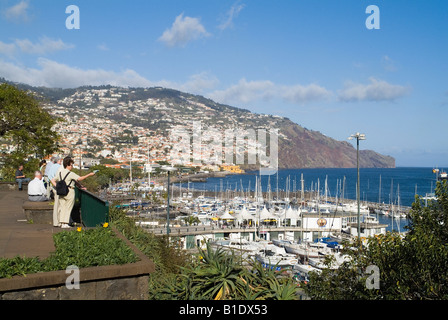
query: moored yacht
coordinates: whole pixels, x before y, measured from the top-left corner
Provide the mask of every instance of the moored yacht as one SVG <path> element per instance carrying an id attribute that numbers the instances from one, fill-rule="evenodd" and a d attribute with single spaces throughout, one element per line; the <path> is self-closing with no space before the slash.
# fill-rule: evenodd
<path id="1" fill-rule="evenodd" d="M 318 242 L 304 242 L 300 243 L 286 244 L 284 246 L 286 252 L 298 255 L 302 259 L 313 258 L 317 258 L 325 256 L 326 254 L 330 254 L 331 252 L 330 248 L 328 248 L 327 244 Z"/>
<path id="2" fill-rule="evenodd" d="M 261 263 L 265 268 L 275 268 L 277 271 L 285 269 L 291 268 L 298 263 L 298 259 L 297 259 L 296 255 L 287 253 L 284 248 L 281 248 L 275 245 L 271 244 L 261 250 L 255 255 L 255 259 Z"/>
<path id="3" fill-rule="evenodd" d="M 295 274 L 294 276 L 295 280 L 299 281 L 308 282 L 310 273 L 313 272 L 320 273 L 322 269 L 319 269 L 310 265 L 302 264 L 297 264 L 293 266 L 293 271 Z"/>

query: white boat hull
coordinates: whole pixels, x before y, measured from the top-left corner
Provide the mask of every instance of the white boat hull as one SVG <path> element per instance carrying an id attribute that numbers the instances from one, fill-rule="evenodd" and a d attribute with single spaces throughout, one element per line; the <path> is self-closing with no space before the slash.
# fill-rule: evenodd
<path id="1" fill-rule="evenodd" d="M 257 261 L 258 261 L 266 268 L 276 268 L 276 270 L 286 269 L 287 268 L 291 268 L 298 263 L 298 262 L 297 258 L 285 256 L 264 256 L 258 253 L 255 257 Z"/>
<path id="2" fill-rule="evenodd" d="M 321 257 L 324 255 L 318 252 L 320 251 L 311 250 L 297 244 L 292 244 L 290 245 L 285 245 L 284 247 L 287 253 L 298 255 L 302 258 L 305 257 L 312 258 L 316 258 Z"/>

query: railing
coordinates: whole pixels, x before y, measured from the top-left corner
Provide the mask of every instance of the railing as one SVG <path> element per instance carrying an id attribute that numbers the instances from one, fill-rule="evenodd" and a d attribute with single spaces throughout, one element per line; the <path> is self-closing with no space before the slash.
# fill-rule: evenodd
<path id="1" fill-rule="evenodd" d="M 212 233 L 218 233 L 227 232 L 231 233 L 246 232 L 255 232 L 259 231 L 261 232 L 284 231 L 323 231 L 317 228 L 313 229 L 310 228 L 304 229 L 298 226 L 264 226 L 258 230 L 255 226 L 239 227 L 205 226 L 200 226 L 182 226 L 180 227 L 170 226 L 170 234 L 174 236 L 178 235 L 193 234 L 201 234 L 209 232 Z M 162 235 L 166 234 L 166 225 L 160 225 L 156 227 L 151 227 L 141 226 L 146 230 L 156 235 Z"/>
<path id="2" fill-rule="evenodd" d="M 95 227 L 109 221 L 109 203 L 106 201 L 101 199 L 94 194 L 88 191 L 75 188 L 75 199 L 79 201 L 80 209 L 81 220 L 82 224 L 86 227 Z"/>

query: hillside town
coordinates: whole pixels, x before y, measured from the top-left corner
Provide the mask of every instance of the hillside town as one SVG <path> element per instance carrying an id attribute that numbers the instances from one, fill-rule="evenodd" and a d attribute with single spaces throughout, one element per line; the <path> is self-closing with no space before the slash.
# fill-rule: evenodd
<path id="1" fill-rule="evenodd" d="M 275 119 L 280 117 L 255 114 L 230 107 L 225 110 L 215 110 L 203 103 L 196 101 L 190 97 L 183 97 L 183 103 L 170 102 L 169 99 L 159 98 L 131 99 L 135 96 L 144 94 L 148 89 L 132 89 L 112 87 L 92 89 L 84 88 L 77 89 L 75 93 L 53 102 L 44 102 L 44 108 L 51 114 L 60 119 L 53 129 L 60 134 L 60 154 L 72 154 L 77 165 L 89 166 L 98 164 L 101 159 L 113 159 L 119 162 L 113 166 L 128 167 L 131 162 L 140 165 L 144 171 L 151 170 L 151 165 L 160 162 L 168 162 L 173 165 L 195 167 L 202 171 L 228 171 L 236 174 L 244 171 L 233 162 L 225 162 L 225 158 L 213 153 L 213 143 L 218 135 L 224 136 L 225 129 L 240 128 L 242 123 L 255 124 L 258 129 L 269 130 L 270 126 L 276 126 Z M 192 132 L 192 125 L 195 121 L 203 126 L 201 133 L 201 154 L 200 161 L 193 161 L 192 139 L 176 139 L 180 132 Z M 247 150 L 257 150 L 258 144 L 255 137 L 247 136 Z M 180 149 L 187 153 L 182 155 L 175 152 Z M 266 121 L 268 117 L 275 120 Z"/>

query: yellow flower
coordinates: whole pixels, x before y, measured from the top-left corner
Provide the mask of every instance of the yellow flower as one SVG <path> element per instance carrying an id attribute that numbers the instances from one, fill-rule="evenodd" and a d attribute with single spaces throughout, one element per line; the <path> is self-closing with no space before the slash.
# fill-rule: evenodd
<path id="1" fill-rule="evenodd" d="M 107 222 L 103 224 L 103 227 L 106 228 L 108 227 L 108 223 Z"/>
<path id="2" fill-rule="evenodd" d="M 221 287 L 219 291 L 215 297 L 214 300 L 221 300 L 223 296 L 223 287 Z"/>
<path id="3" fill-rule="evenodd" d="M 82 231 L 82 227 L 77 227 L 77 231 L 80 232 Z"/>

